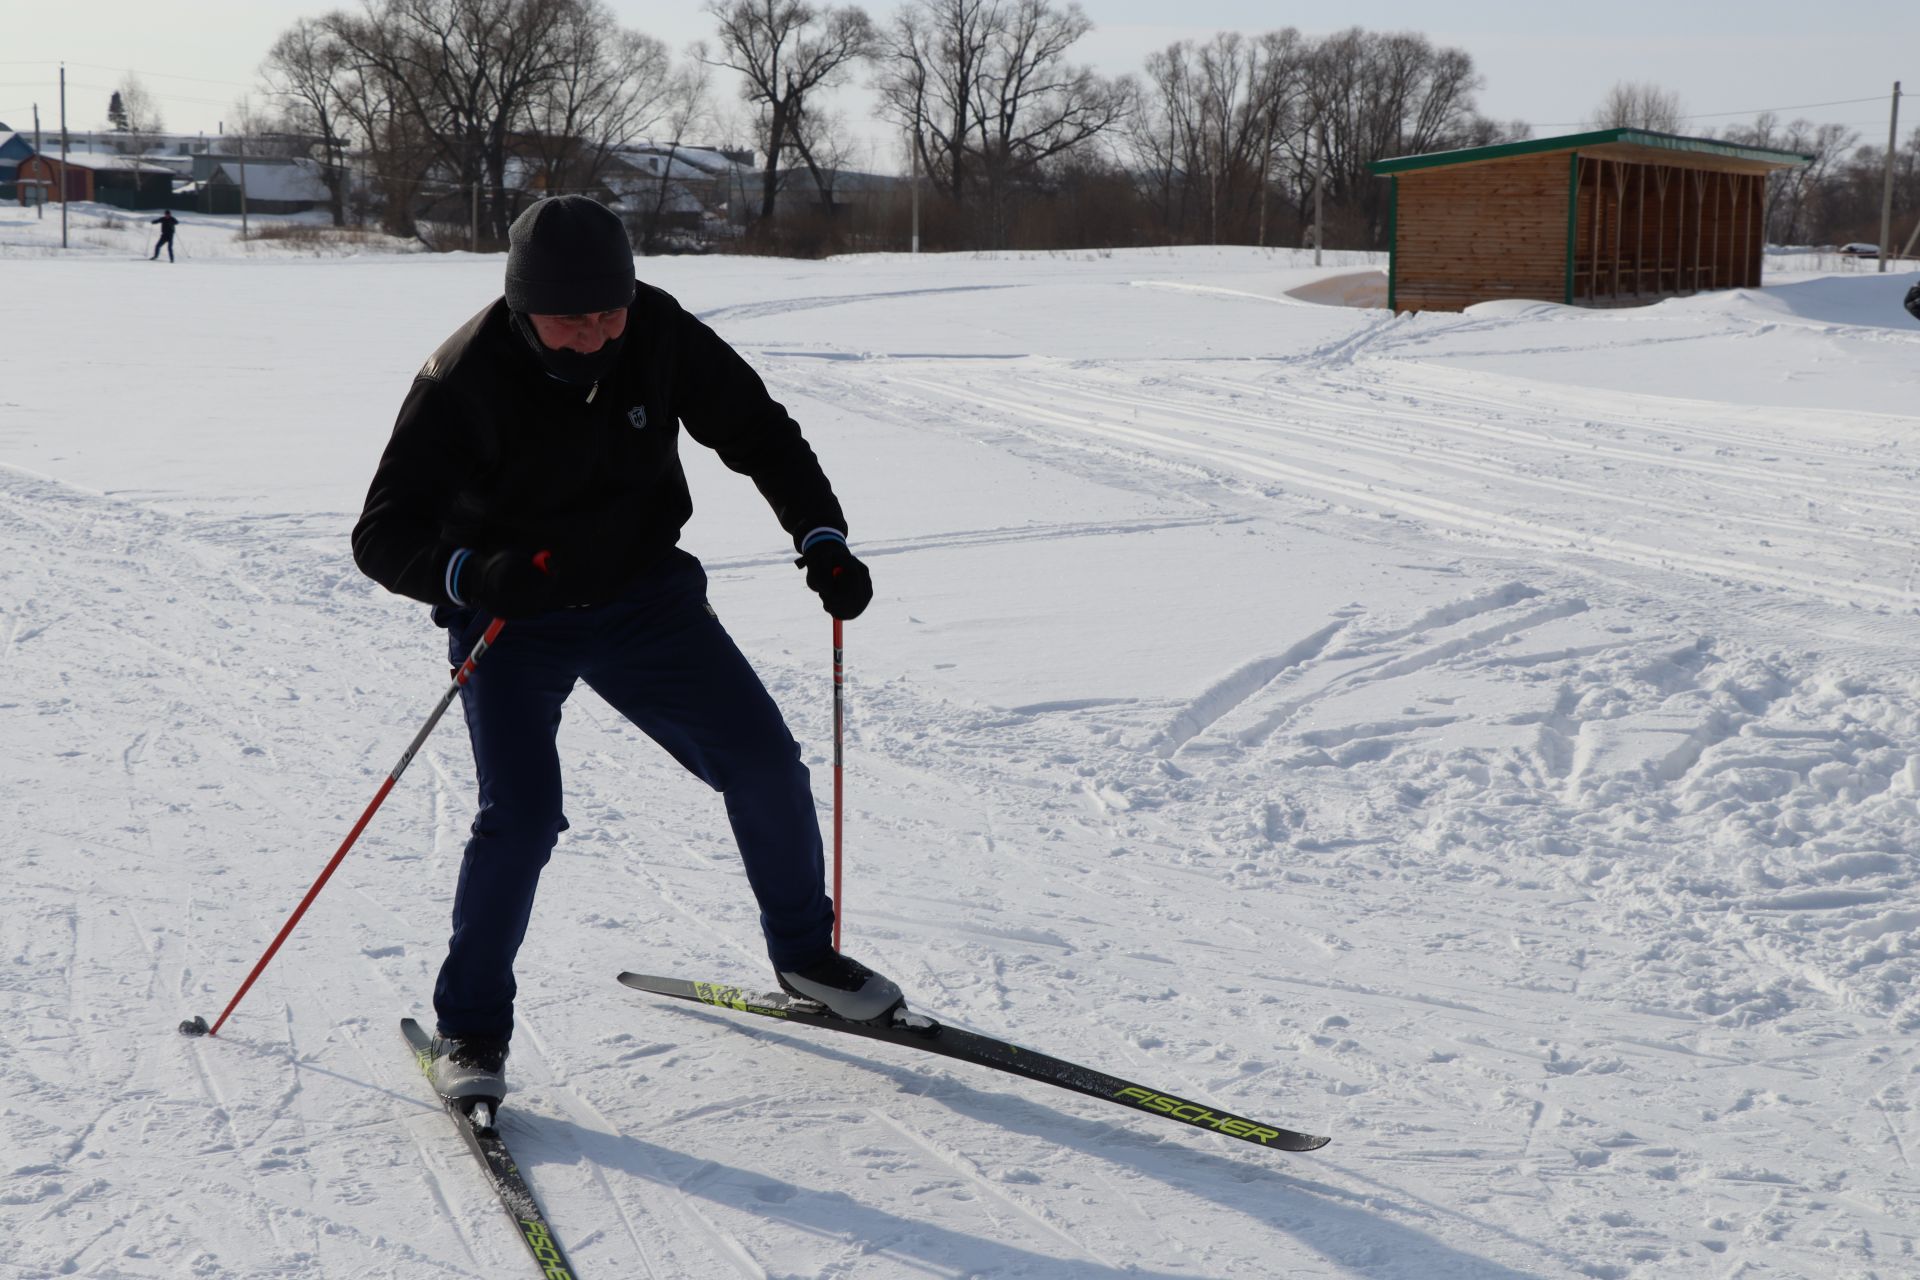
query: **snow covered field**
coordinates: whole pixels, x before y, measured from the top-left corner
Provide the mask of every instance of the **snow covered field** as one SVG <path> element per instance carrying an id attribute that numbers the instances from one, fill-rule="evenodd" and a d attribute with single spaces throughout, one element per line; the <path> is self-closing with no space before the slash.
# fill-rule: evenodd
<path id="1" fill-rule="evenodd" d="M 764 985 L 771 979 L 718 801 L 583 689 L 562 729 L 572 826 L 548 872 L 526 950 L 506 1133 L 583 1277 L 1902 1277 L 1920 1274 L 1920 441 L 1920 328 L 1898 308 L 1913 275 L 1817 274 L 1771 257 L 1768 288 L 1602 313 L 1523 303 L 1417 318 L 1303 301 L 1350 293 L 1362 257 L 1196 249 L 1065 255 L 644 260 L 640 267 L 744 350 L 803 423 L 842 495 L 879 596 L 849 632 L 848 941 L 937 1016 L 1252 1115 L 1335 1136 L 1323 1152 L 1291 1157 L 922 1055 L 644 998 L 612 982 L 621 968 Z M 421 610 L 358 576 L 345 537 L 413 368 L 499 287 L 500 258 L 258 254 L 187 222 L 175 268 L 137 262 L 139 230 L 62 258 L 17 211 L 0 211 L 0 830 L 0 1277 L 519 1277 L 532 1268 L 464 1148 L 402 1051 L 396 1017 L 426 1011 L 471 800 L 471 761 L 458 723 L 445 724 L 218 1041 L 180 1038 L 179 1018 L 217 1013 L 375 789 L 444 684 L 443 645 Z M 709 564 L 713 602 L 779 697 L 829 787 L 829 629 L 758 494 L 694 446 L 691 548 Z"/>

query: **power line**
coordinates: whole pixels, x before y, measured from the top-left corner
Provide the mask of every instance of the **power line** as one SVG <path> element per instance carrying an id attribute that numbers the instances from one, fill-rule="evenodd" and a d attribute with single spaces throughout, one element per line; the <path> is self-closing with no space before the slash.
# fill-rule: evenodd
<path id="1" fill-rule="evenodd" d="M 1808 104 L 1774 106 L 1747 110 L 1695 113 L 1687 114 L 1677 117 L 1682 120 L 1696 120 L 1720 118 L 1757 116 L 1768 113 L 1814 109 L 1826 107 L 1885 101 L 1884 94 L 1872 97 Z M 1585 127 L 1591 121 L 1569 121 L 1565 122 L 1536 122 L 1535 128 L 1570 128 Z"/>
<path id="2" fill-rule="evenodd" d="M 232 106 L 231 100 L 217 100 L 158 91 L 148 90 L 149 96 L 166 101 L 175 102 L 188 102 L 218 106 Z M 115 93 L 120 91 L 120 86 L 95 84 L 68 80 L 68 89 L 84 89 L 98 92 Z"/>
<path id="3" fill-rule="evenodd" d="M 1884 94 L 1873 97 L 1801 105 L 1769 107 L 1744 111 L 1738 111 L 1707 113 L 1697 113 L 1681 116 L 1682 119 L 1697 119 L 1716 118 L 1730 116 L 1757 115 L 1780 111 L 1806 110 L 1839 105 L 1852 105 L 1868 102 L 1879 102 L 1884 100 Z"/>
<path id="4" fill-rule="evenodd" d="M 136 68 L 103 64 L 93 64 L 65 61 L 65 66 L 131 74 L 143 77 L 183 80 L 247 89 L 252 85 L 218 79 L 180 75 L 176 73 L 141 71 Z M 31 59 L 27 60 L 0 60 L 0 67 L 13 66 L 45 66 L 62 61 L 55 59 Z"/>
<path id="5" fill-rule="evenodd" d="M 174 73 L 144 72 L 129 68 L 116 67 L 99 64 L 90 64 L 71 62 L 66 65 L 98 70 L 120 71 L 144 77 L 150 76 L 156 78 L 183 80 L 246 89 L 251 89 L 251 85 L 210 78 L 179 75 Z"/>

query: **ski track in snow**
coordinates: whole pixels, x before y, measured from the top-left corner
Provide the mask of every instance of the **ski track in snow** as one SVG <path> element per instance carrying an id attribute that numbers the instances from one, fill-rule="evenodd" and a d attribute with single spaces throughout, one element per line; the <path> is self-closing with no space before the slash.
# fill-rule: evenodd
<path id="1" fill-rule="evenodd" d="M 1209 571 L 1192 558 L 1336 533 L 1389 575 L 1307 590 L 1307 563 L 1221 591 L 1303 593 L 1283 634 L 1200 618 L 1239 641 L 1237 657 L 1179 690 L 1092 678 L 993 703 L 863 649 L 849 691 L 854 853 L 888 862 L 853 884 L 850 924 L 861 950 L 944 1018 L 1249 1114 L 1336 1135 L 1322 1154 L 1286 1158 L 944 1061 L 644 998 L 611 983 L 623 965 L 756 982 L 765 964 L 719 803 L 583 690 L 562 725 L 570 818 L 524 954 L 507 1137 L 583 1276 L 1482 1277 L 1854 1276 L 1914 1274 L 1920 949 L 1920 686 L 1915 675 L 1911 419 L 1857 410 L 1820 415 L 1562 385 L 1448 362 L 1433 344 L 1466 333 L 1510 351 L 1578 348 L 1528 316 L 1458 316 L 1443 329 L 1361 312 L 1290 360 L 1016 357 L 985 362 L 769 358 L 769 380 L 808 423 L 846 421 L 916 448 L 985 449 L 1038 493 L 1084 483 L 1121 514 L 1070 504 L 1015 520 L 937 509 L 862 543 L 883 579 L 935 561 L 992 582 L 1097 563 L 1152 628 L 1154 575 Z M 430 993 L 473 786 L 458 725 L 445 726 L 218 1041 L 177 1037 L 179 1017 L 217 1012 L 408 739 L 445 671 L 438 635 L 351 570 L 344 513 L 177 512 L 0 467 L 0 723 L 6 724 L 8 909 L 0 914 L 0 1219 L 12 1243 L 0 1273 L 25 1276 L 516 1276 L 528 1261 L 392 1026 Z M 902 319 L 1030 283 L 1024 263 L 893 286 L 810 267 L 793 297 L 703 308 L 716 323 L 777 325 L 823 305 L 866 302 Z M 828 787 L 817 661 L 776 647 L 752 652 Z M 957 663 L 1016 665 L 1027 655 L 939 620 L 921 604 Z M 716 580 L 782 570 L 783 554 L 710 555 Z M 1755 323 L 1716 317 L 1691 342 L 1744 342 Z M 1059 644 L 1100 666 L 1100 642 L 1058 619 Z M 1182 305 L 1250 306 L 1215 289 Z"/>

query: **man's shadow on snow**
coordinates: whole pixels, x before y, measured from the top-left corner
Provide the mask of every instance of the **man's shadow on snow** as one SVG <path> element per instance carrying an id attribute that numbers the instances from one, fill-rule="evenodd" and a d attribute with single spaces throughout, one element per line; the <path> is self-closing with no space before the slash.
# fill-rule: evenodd
<path id="1" fill-rule="evenodd" d="M 1457 1219 L 1506 1236 L 1571 1271 L 1582 1261 L 1556 1248 L 1431 1203 L 1397 1203 L 1388 1196 L 1358 1193 L 1275 1167 L 1274 1161 L 1316 1158 L 1255 1151 L 1232 1158 L 1137 1132 L 1128 1126 L 1097 1121 L 924 1071 L 841 1051 L 816 1039 L 741 1023 L 723 1015 L 668 1006 L 662 1012 L 698 1020 L 883 1079 L 920 1101 L 937 1103 L 977 1123 L 1023 1134 L 1137 1171 L 1297 1238 L 1333 1263 L 1365 1273 L 1413 1277 L 1468 1273 L 1480 1280 L 1534 1280 L 1536 1276 L 1454 1248 L 1387 1215 Z M 633 1136 L 601 1134 L 552 1116 L 541 1116 L 540 1129 L 567 1131 L 568 1142 L 597 1163 L 822 1235 L 860 1240 L 940 1267 L 1039 1268 L 1037 1274 L 1070 1274 L 1172 1280 L 1170 1274 L 1083 1260 L 1069 1264 L 1010 1245 L 873 1209 L 843 1193 L 803 1187 L 662 1147 Z M 1000 1255 L 990 1266 L 979 1259 L 988 1252 Z"/>

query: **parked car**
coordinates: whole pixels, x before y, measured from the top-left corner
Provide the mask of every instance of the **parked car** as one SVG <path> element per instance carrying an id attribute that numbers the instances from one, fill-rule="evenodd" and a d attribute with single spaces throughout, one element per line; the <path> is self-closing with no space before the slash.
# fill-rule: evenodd
<path id="1" fill-rule="evenodd" d="M 1842 255 L 1866 258 L 1878 258 L 1880 250 L 1877 244 L 1857 242 L 1852 242 L 1839 247 L 1837 252 Z"/>

